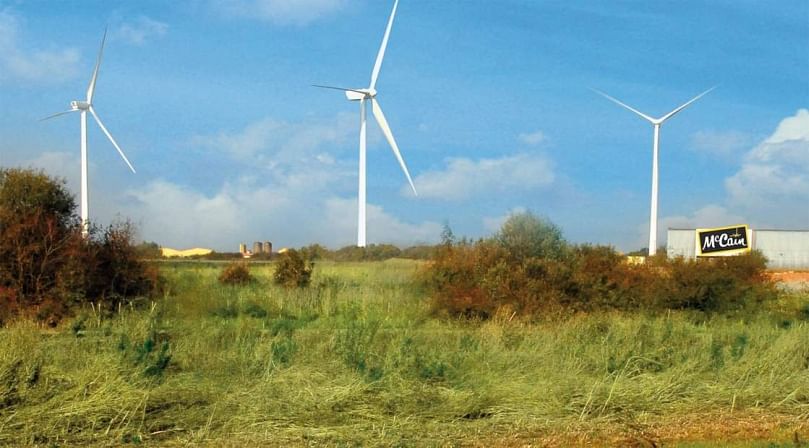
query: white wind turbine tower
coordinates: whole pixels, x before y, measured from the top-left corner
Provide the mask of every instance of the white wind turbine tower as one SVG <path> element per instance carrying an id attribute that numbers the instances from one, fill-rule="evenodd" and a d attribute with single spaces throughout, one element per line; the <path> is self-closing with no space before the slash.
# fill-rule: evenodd
<path id="1" fill-rule="evenodd" d="M 70 110 L 51 115 L 42 119 L 42 121 L 74 112 L 80 112 L 81 134 L 81 211 L 82 231 L 83 235 L 87 236 L 89 229 L 89 203 L 88 180 L 87 133 L 87 112 L 91 114 L 101 129 L 111 142 L 132 172 L 135 173 L 135 170 L 117 143 L 102 122 L 95 110 L 92 103 L 103 52 L 105 40 L 107 33 L 105 29 L 95 67 L 87 91 L 85 101 L 78 100 L 70 102 Z"/>
<path id="2" fill-rule="evenodd" d="M 384 57 L 399 0 L 395 0 L 394 4 L 372 73 L 369 87 L 355 89 L 318 85 L 314 85 L 317 87 L 344 91 L 348 101 L 359 101 L 360 107 L 360 112 L 359 171 L 358 216 L 358 232 L 357 247 L 366 247 L 366 103 L 371 102 L 372 112 L 378 124 L 391 147 L 413 191 L 417 195 L 414 184 L 386 119 L 376 98 L 377 92 L 375 88 Z"/>
<path id="3" fill-rule="evenodd" d="M 655 256 L 657 249 L 657 229 L 658 207 L 658 160 L 660 129 L 661 125 L 667 120 L 717 87 L 715 86 L 698 95 L 660 118 L 654 118 L 647 115 L 605 93 L 595 89 L 590 89 L 595 92 L 638 115 L 652 124 L 654 128 L 653 151 L 652 181 L 649 244 L 649 256 Z"/>

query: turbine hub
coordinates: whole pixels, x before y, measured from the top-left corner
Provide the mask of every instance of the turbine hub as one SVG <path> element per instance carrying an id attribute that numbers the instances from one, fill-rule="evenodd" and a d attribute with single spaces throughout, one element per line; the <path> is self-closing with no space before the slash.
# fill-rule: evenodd
<path id="1" fill-rule="evenodd" d="M 90 104 L 84 101 L 71 101 L 70 105 L 72 110 L 88 110 L 90 106 Z"/>
<path id="2" fill-rule="evenodd" d="M 364 100 L 372 98 L 376 96 L 376 91 L 369 89 L 357 89 L 355 90 L 346 90 L 345 93 L 346 96 L 349 101 L 357 101 Z"/>

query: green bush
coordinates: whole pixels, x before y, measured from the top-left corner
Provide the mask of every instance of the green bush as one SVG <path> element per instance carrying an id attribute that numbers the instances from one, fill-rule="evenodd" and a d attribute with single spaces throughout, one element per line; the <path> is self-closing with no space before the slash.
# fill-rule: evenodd
<path id="1" fill-rule="evenodd" d="M 510 255 L 521 260 L 532 257 L 560 260 L 564 257 L 567 247 L 560 228 L 548 220 L 536 216 L 529 211 L 511 215 L 504 223 L 499 231 L 495 234 L 494 239 L 498 244 L 508 251 Z"/>
<path id="2" fill-rule="evenodd" d="M 273 277 L 274 283 L 289 288 L 301 288 L 309 286 L 314 268 L 314 263 L 296 250 L 292 249 L 280 255 Z"/>

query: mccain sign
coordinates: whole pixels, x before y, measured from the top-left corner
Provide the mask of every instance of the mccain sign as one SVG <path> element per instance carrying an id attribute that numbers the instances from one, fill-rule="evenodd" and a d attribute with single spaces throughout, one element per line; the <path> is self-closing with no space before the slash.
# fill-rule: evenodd
<path id="1" fill-rule="evenodd" d="M 728 256 L 751 252 L 751 232 L 747 225 L 739 225 L 735 226 L 710 229 L 696 229 L 696 255 L 705 257 L 714 256 Z"/>

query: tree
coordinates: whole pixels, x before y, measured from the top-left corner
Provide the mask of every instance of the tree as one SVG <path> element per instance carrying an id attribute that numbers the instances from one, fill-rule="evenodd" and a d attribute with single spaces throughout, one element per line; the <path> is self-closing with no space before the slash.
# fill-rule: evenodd
<path id="1" fill-rule="evenodd" d="M 53 217 L 60 226 L 68 227 L 75 222 L 75 202 L 70 192 L 66 189 L 64 180 L 53 178 L 41 171 L 26 169 L 13 169 L 0 168 L 0 210 L 3 214 L 0 226 L 15 216 L 23 216 L 38 212 L 46 212 L 48 216 Z"/>
<path id="2" fill-rule="evenodd" d="M 74 214 L 75 202 L 65 186 L 64 180 L 51 178 L 41 171 L 18 169 L 0 169 L 0 286 L 14 291 L 16 296 L 25 302 L 39 303 L 56 284 L 57 274 L 64 264 L 68 255 L 66 249 L 78 238 L 77 227 L 78 220 Z"/>
<path id="3" fill-rule="evenodd" d="M 536 216 L 531 211 L 513 214 L 508 218 L 494 237 L 495 241 L 517 259 L 522 260 L 532 257 L 555 259 L 561 259 L 565 254 L 567 245 L 563 238 L 561 229 L 550 221 Z"/>

